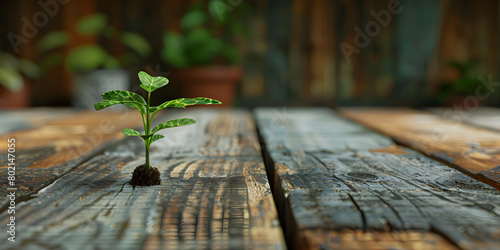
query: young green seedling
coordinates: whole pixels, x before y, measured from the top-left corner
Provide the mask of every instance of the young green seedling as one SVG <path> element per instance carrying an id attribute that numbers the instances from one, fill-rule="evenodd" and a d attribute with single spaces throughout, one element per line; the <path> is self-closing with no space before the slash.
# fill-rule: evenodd
<path id="1" fill-rule="evenodd" d="M 189 118 L 184 118 L 176 119 L 161 123 L 151 129 L 152 122 L 155 116 L 159 111 L 169 107 L 174 108 L 184 108 L 191 105 L 212 104 L 221 104 L 221 102 L 213 99 L 203 97 L 191 98 L 181 98 L 165 102 L 158 106 L 154 107 L 150 107 L 150 98 L 153 91 L 168 84 L 169 80 L 167 78 L 159 76 L 153 77 L 142 71 L 138 73 L 141 83 L 140 87 L 147 91 L 147 101 L 140 95 L 132 92 L 121 90 L 114 90 L 103 93 L 103 102 L 99 102 L 94 105 L 96 110 L 100 110 L 118 104 L 123 104 L 130 107 L 136 108 L 141 114 L 145 133 L 143 134 L 133 129 L 125 129 L 121 132 L 128 136 L 139 136 L 145 141 L 145 158 L 144 171 L 149 171 L 151 167 L 149 151 L 150 145 L 155 141 L 164 138 L 164 136 L 156 133 L 163 129 L 177 127 L 193 124 L 197 121 Z M 134 171 L 132 179 L 134 182 L 136 171 Z M 135 185 L 141 185 L 140 183 L 134 184 Z"/>

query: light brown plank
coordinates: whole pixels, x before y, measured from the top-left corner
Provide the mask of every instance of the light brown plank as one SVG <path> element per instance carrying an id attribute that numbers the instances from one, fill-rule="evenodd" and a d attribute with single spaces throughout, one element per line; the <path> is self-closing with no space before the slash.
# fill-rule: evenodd
<path id="1" fill-rule="evenodd" d="M 470 109 L 439 108 L 432 108 L 426 109 L 435 114 L 441 118 L 452 121 L 458 123 L 464 123 L 475 126 L 480 127 L 487 129 L 496 131 L 500 131 L 500 109 L 491 107 L 474 107 Z"/>
<path id="2" fill-rule="evenodd" d="M 154 249 L 285 249 L 284 241 L 256 136 L 255 130 L 247 128 L 252 120 L 248 112 L 195 109 L 171 114 L 162 120 L 184 117 L 196 119 L 198 124 L 164 131 L 166 138 L 151 145 L 151 163 L 162 172 L 162 185 L 147 187 L 133 187 L 127 184 L 135 167 L 144 161 L 144 147 L 140 138 L 129 138 L 114 146 L 63 176 L 41 191 L 32 199 L 20 204 L 16 213 L 19 233 L 16 243 L 8 245 L 14 248 L 30 248 L 43 247 L 47 248 Z M 6 222 L 7 215 L 0 214 L 0 223 Z M 255 149 L 254 153 L 249 153 L 248 148 Z"/>
<path id="3" fill-rule="evenodd" d="M 348 118 L 363 124 L 393 138 L 397 142 L 410 147 L 427 155 L 440 160 L 500 190 L 500 134 L 486 129 L 443 119 L 431 113 L 427 112 L 401 108 L 343 108 L 341 113 Z"/>
<path id="4" fill-rule="evenodd" d="M 390 234 L 382 232 L 369 232 L 345 230 L 341 232 L 331 231 L 325 231 L 318 228 L 313 230 L 305 230 L 300 233 L 298 240 L 300 249 L 347 249 L 356 250 L 379 249 L 422 249 L 431 250 L 459 249 L 450 244 L 441 237 L 434 234 L 416 231 L 394 232 Z"/>
<path id="5" fill-rule="evenodd" d="M 69 115 L 33 129 L 23 130 L 5 134 L 0 137 L 0 141 L 5 142 L 0 144 L 0 151 L 7 152 L 7 142 L 8 138 L 14 138 L 15 142 L 16 192 L 18 199 L 25 199 L 58 178 L 88 159 L 92 155 L 102 150 L 108 145 L 123 137 L 120 130 L 130 127 L 136 127 L 142 123 L 139 115 L 128 111 L 122 112 L 105 111 L 99 112 L 89 111 Z M 6 153 L 0 159 L 0 186 L 1 190 L 0 207 L 5 210 L 6 199 L 4 194 L 9 186 L 7 180 L 8 161 Z"/>
<path id="6" fill-rule="evenodd" d="M 45 124 L 62 118 L 65 116 L 72 114 L 77 113 L 77 111 L 71 109 L 65 108 L 29 108 L 31 109 L 13 110 L 8 110 L 0 111 L 0 134 L 8 133 L 10 132 L 35 128 Z"/>
<path id="7" fill-rule="evenodd" d="M 466 249 L 495 248 L 500 244 L 500 192 L 495 189 L 445 165 L 405 148 L 396 145 L 389 139 L 350 121 L 342 119 L 329 109 L 259 109 L 255 112 L 258 128 L 266 147 L 266 165 L 271 166 L 272 186 L 289 246 L 293 248 L 312 248 L 375 249 L 401 248 L 406 249 L 453 249 L 458 247 Z M 415 240 L 408 243 L 408 236 Z"/>

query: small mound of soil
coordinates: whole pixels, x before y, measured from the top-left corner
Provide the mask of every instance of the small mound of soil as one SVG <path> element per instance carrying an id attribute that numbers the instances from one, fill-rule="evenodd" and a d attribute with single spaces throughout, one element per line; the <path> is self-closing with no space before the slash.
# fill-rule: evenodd
<path id="1" fill-rule="evenodd" d="M 131 185 L 138 186 L 148 186 L 159 185 L 161 184 L 160 173 L 158 169 L 151 166 L 148 170 L 144 164 L 142 164 L 134 169 L 130 183 Z"/>

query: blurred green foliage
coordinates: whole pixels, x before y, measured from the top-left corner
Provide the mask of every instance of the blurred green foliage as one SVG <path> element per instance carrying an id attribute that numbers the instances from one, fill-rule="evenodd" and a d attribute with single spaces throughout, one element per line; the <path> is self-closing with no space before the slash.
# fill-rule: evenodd
<path id="1" fill-rule="evenodd" d="M 97 44 L 91 45 L 83 45 L 72 49 L 66 58 L 56 49 L 67 45 L 72 39 L 68 33 L 63 31 L 57 31 L 49 33 L 42 38 L 37 45 L 40 52 L 45 55 L 41 58 L 40 66 L 43 72 L 46 72 L 55 66 L 65 61 L 66 67 L 70 70 L 76 72 L 88 72 L 100 68 L 111 69 L 115 69 L 129 65 L 138 60 L 148 57 L 151 53 L 151 48 L 149 44 L 143 37 L 136 33 L 130 32 L 121 32 L 109 25 L 106 15 L 100 13 L 96 13 L 79 21 L 77 25 L 77 32 L 83 36 L 89 36 L 94 35 L 101 38 L 114 39 L 126 46 L 130 50 L 119 57 L 116 57 L 107 52 L 103 46 Z"/>
<path id="2" fill-rule="evenodd" d="M 451 60 L 448 62 L 448 66 L 456 71 L 457 75 L 454 79 L 447 81 L 443 82 L 439 91 L 436 98 L 441 103 L 446 103 L 450 98 L 457 97 L 474 96 L 476 89 L 481 83 L 479 79 L 479 74 L 474 70 L 477 66 L 477 62 L 472 60 L 463 61 L 455 60 Z"/>
<path id="3" fill-rule="evenodd" d="M 238 52 L 228 35 L 224 36 L 224 30 L 232 35 L 239 33 L 244 33 L 249 30 L 244 28 L 243 24 L 236 19 L 235 16 L 249 13 L 251 8 L 243 2 L 236 6 L 229 6 L 228 3 L 218 0 L 211 0 L 207 6 L 199 4 L 194 4 L 183 17 L 180 22 L 181 32 L 171 31 L 166 31 L 163 35 L 163 48 L 161 52 L 161 56 L 163 61 L 177 68 L 185 68 L 195 66 L 209 66 L 215 64 L 225 64 L 232 65 L 238 63 Z"/>
<path id="4" fill-rule="evenodd" d="M 19 59 L 7 53 L 0 52 L 0 85 L 4 86 L 7 89 L 14 92 L 20 91 L 22 89 L 24 81 L 23 76 L 30 78 L 36 78 L 39 74 L 39 68 L 32 62 L 28 60 L 23 59 Z"/>

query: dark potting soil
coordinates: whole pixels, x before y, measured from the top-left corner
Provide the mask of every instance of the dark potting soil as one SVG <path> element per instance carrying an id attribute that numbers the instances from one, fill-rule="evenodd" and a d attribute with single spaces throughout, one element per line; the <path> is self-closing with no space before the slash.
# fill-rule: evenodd
<path id="1" fill-rule="evenodd" d="M 144 164 L 142 164 L 134 169 L 130 183 L 131 185 L 138 186 L 147 186 L 160 185 L 161 183 L 160 173 L 158 169 L 151 166 L 148 170 Z"/>

